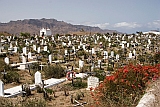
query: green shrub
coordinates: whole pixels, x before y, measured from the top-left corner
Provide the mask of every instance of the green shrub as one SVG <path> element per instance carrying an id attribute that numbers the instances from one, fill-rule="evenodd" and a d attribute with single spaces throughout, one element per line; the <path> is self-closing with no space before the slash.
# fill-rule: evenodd
<path id="1" fill-rule="evenodd" d="M 15 82 L 19 83 L 20 81 L 19 82 L 20 78 L 20 75 L 15 71 L 8 71 L 6 75 L 5 74 L 4 82 L 7 83 Z"/>
<path id="2" fill-rule="evenodd" d="M 44 67 L 44 71 L 45 69 L 44 73 L 46 78 L 60 78 L 65 76 L 65 73 L 63 68 L 58 64 L 56 65 L 51 65 Z"/>

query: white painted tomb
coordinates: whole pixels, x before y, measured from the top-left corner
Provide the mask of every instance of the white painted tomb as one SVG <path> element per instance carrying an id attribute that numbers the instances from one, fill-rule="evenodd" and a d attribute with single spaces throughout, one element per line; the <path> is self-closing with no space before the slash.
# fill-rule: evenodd
<path id="1" fill-rule="evenodd" d="M 4 94 L 4 85 L 3 81 L 0 80 L 0 96 L 2 96 L 3 98 Z"/>
<path id="2" fill-rule="evenodd" d="M 98 87 L 99 83 L 99 78 L 93 76 L 89 76 L 91 77 L 88 77 L 87 82 L 87 90 L 90 90 L 91 87 L 93 90 L 97 87 Z"/>

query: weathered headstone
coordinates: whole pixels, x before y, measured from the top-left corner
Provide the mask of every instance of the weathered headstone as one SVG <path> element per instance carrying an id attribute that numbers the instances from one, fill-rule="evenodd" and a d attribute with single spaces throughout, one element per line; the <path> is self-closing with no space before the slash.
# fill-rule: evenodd
<path id="1" fill-rule="evenodd" d="M 98 60 L 98 67 L 101 68 L 101 60 Z"/>
<path id="2" fill-rule="evenodd" d="M 36 51 L 36 45 L 33 45 L 33 50 Z"/>
<path id="3" fill-rule="evenodd" d="M 17 53 L 18 48 L 16 46 L 12 48 L 15 50 L 12 52 Z"/>
<path id="4" fill-rule="evenodd" d="M 25 56 L 22 56 L 22 63 L 26 64 L 26 60 Z"/>
<path id="5" fill-rule="evenodd" d="M 80 60 L 79 61 L 79 68 L 81 69 L 84 65 L 84 61 Z"/>
<path id="6" fill-rule="evenodd" d="M 38 47 L 37 52 L 38 53 L 40 53 L 40 47 Z"/>
<path id="7" fill-rule="evenodd" d="M 51 65 L 52 61 L 52 55 L 50 53 L 49 58 L 49 62 Z"/>
<path id="8" fill-rule="evenodd" d="M 44 51 L 47 51 L 47 46 L 44 46 Z"/>
<path id="9" fill-rule="evenodd" d="M 129 57 L 130 58 L 132 58 L 132 54 L 130 50 Z"/>
<path id="10" fill-rule="evenodd" d="M 23 49 L 23 54 L 26 55 L 27 55 L 27 50 L 25 46 Z"/>
<path id="11" fill-rule="evenodd" d="M 114 57 L 114 51 L 111 51 L 111 57 Z"/>
<path id="12" fill-rule="evenodd" d="M 68 50 L 66 48 L 65 53 L 65 55 L 68 55 Z"/>
<path id="13" fill-rule="evenodd" d="M 35 74 L 35 85 L 41 84 L 42 82 L 41 78 L 41 74 L 38 70 Z"/>
<path id="14" fill-rule="evenodd" d="M 96 49 L 92 48 L 92 54 L 95 54 L 95 50 Z"/>
<path id="15" fill-rule="evenodd" d="M 103 55 L 105 60 L 106 59 L 108 58 L 108 52 L 106 51 L 105 50 Z"/>
<path id="16" fill-rule="evenodd" d="M 9 58 L 7 56 L 4 60 L 7 65 L 9 65 Z"/>
<path id="17" fill-rule="evenodd" d="M 122 44 L 122 49 L 124 49 L 124 44 Z"/>
<path id="18" fill-rule="evenodd" d="M 0 96 L 4 96 L 4 85 L 2 81 L 0 79 Z"/>
<path id="19" fill-rule="evenodd" d="M 28 54 L 28 59 L 32 59 L 32 53 L 30 51 Z"/>
<path id="20" fill-rule="evenodd" d="M 87 89 L 89 90 L 91 88 L 94 90 L 99 84 L 99 78 L 91 76 L 89 77 L 88 77 L 87 81 L 88 79 L 87 84 Z"/>
<path id="21" fill-rule="evenodd" d="M 116 55 L 116 60 L 119 60 L 119 54 Z"/>

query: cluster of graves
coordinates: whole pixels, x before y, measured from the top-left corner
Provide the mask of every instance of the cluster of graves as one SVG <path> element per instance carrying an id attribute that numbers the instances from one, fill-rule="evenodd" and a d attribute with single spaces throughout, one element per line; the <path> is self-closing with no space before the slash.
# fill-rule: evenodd
<path id="1" fill-rule="evenodd" d="M 108 34 L 102 34 L 96 33 L 98 34 L 80 35 L 70 34 L 62 35 L 42 36 L 35 35 L 27 37 L 19 36 L 13 35 L 15 36 L 1 36 L 0 41 L 0 55 L 7 55 L 4 59 L 6 64 L 21 70 L 28 70 L 30 65 L 34 63 L 38 63 L 41 69 L 38 70 L 43 70 L 43 66 L 46 66 L 54 63 L 59 64 L 66 68 L 66 73 L 68 72 L 75 71 L 76 73 L 77 77 L 82 77 L 86 76 L 85 74 L 92 74 L 94 71 L 94 69 L 99 69 L 103 70 L 108 74 L 113 70 L 123 66 L 130 63 L 139 64 L 153 64 L 157 63 L 153 59 L 153 55 L 159 51 L 160 41 L 160 35 L 154 34 L 145 34 L 141 33 L 133 34 L 118 34 L 114 33 L 112 34 L 106 33 Z M 90 81 L 88 84 L 97 83 L 93 85 L 88 85 L 88 88 L 92 86 L 95 87 L 99 83 L 94 81 L 99 81 L 97 78 L 92 79 L 93 81 Z M 17 55 L 19 60 L 14 61 L 10 61 L 10 56 Z M 81 74 L 77 74 L 79 72 L 84 72 Z"/>

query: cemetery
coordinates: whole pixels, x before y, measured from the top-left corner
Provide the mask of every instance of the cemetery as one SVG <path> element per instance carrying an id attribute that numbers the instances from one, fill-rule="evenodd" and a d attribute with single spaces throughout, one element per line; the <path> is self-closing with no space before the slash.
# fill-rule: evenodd
<path id="1" fill-rule="evenodd" d="M 65 107 L 78 106 L 88 107 L 92 106 L 99 107 L 126 107 L 130 106 L 135 107 L 147 107 L 144 105 L 149 103 L 147 102 L 158 104 L 154 102 L 157 97 L 150 95 L 150 100 L 146 102 L 140 98 L 145 97 L 148 83 L 151 83 L 159 85 L 160 67 L 160 34 L 138 32 L 135 34 L 120 34 L 116 33 L 108 34 L 94 33 L 92 32 L 87 34 L 81 35 L 76 34 L 52 35 L 49 29 L 41 29 L 40 34 L 34 35 L 27 33 L 23 33 L 15 35 L 10 35 L 6 36 L 0 35 L 0 62 L 1 66 L 0 71 L 0 93 L 1 101 L 15 101 L 15 104 L 24 104 L 23 101 L 29 102 L 31 98 L 34 103 L 41 104 L 42 107 L 55 106 Z M 15 105 L 11 103 L 8 103 L 14 107 Z M 154 87 L 155 90 L 160 87 Z"/>

